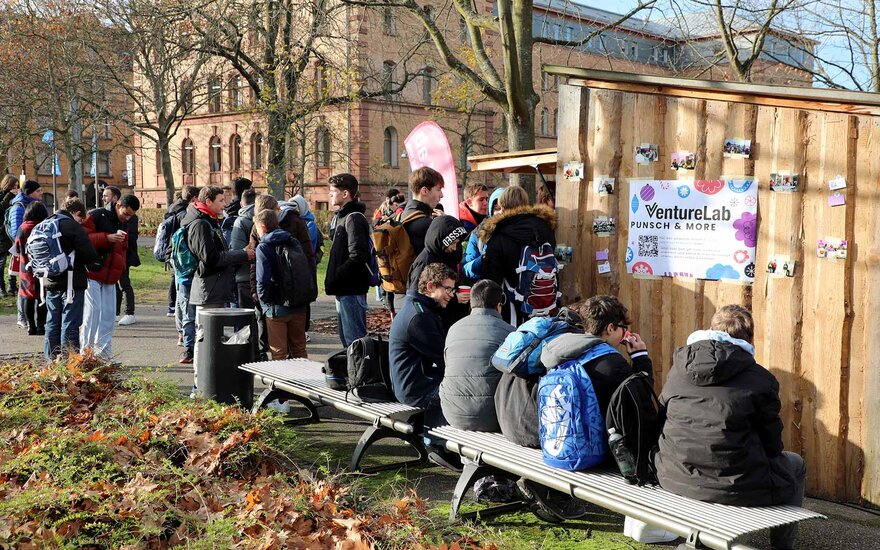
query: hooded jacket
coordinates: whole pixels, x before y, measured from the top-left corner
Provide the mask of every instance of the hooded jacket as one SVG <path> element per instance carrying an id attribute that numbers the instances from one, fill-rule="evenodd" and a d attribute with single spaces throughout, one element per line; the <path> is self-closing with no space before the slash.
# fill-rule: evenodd
<path id="1" fill-rule="evenodd" d="M 238 216 L 234 222 L 229 245 L 229 250 L 243 250 L 248 246 L 251 232 L 253 229 L 253 218 L 255 205 L 251 204 L 243 207 L 238 211 Z M 248 283 L 250 279 L 249 265 L 245 263 L 238 266 L 235 271 L 235 279 L 236 283 Z"/>
<path id="2" fill-rule="evenodd" d="M 14 240 L 18 230 L 24 219 L 24 215 L 27 205 L 38 200 L 30 197 L 21 191 L 10 200 L 9 207 L 4 217 L 5 229 L 7 236 L 10 240 Z"/>
<path id="3" fill-rule="evenodd" d="M 74 220 L 67 211 L 59 210 L 55 215 L 60 217 L 59 226 L 61 234 L 60 241 L 62 250 L 67 254 L 75 252 L 72 282 L 75 291 L 85 290 L 87 286 L 87 273 L 86 266 L 98 260 L 98 254 L 81 224 Z M 47 280 L 46 290 L 64 291 L 68 290 L 68 276 L 66 272 Z"/>
<path id="4" fill-rule="evenodd" d="M 138 248 L 139 228 L 139 219 L 137 215 L 131 217 L 123 229 L 127 233 L 128 239 L 128 245 L 126 253 L 126 268 L 137 267 L 141 265 Z"/>
<path id="5" fill-rule="evenodd" d="M 314 254 L 305 221 L 290 207 L 282 207 L 282 211 L 279 215 L 279 228 L 287 232 L 297 240 L 298 240 L 303 250 L 311 265 L 315 265 Z M 252 296 L 257 296 L 256 270 L 256 266 L 255 262 L 250 262 L 249 267 Z M 250 240 L 248 246 L 255 251 L 260 242 L 260 238 L 257 233 L 256 228 L 252 226 L 250 233 Z"/>
<path id="6" fill-rule="evenodd" d="M 495 309 L 474 308 L 469 315 L 456 323 L 450 328 L 445 341 L 444 357 L 446 368 L 439 392 L 443 414 L 450 424 L 458 429 L 493 432 L 500 431 L 495 405 L 495 391 L 502 374 L 491 365 L 491 358 L 504 341 L 508 334 L 514 330 L 512 326 L 504 321 Z"/>
<path id="7" fill-rule="evenodd" d="M 332 241 L 325 280 L 325 290 L 327 294 L 337 296 L 366 294 L 370 286 L 371 274 L 369 266 L 371 232 L 369 223 L 364 215 L 367 206 L 357 201 L 349 201 L 343 205 L 331 221 L 330 234 Z"/>
<path id="8" fill-rule="evenodd" d="M 323 237 L 317 226 L 314 215 L 310 210 L 308 203 L 303 196 L 298 194 L 289 201 L 295 204 L 300 216 L 306 224 L 309 236 L 311 240 L 313 251 L 314 251 L 316 264 L 321 262 L 323 254 Z"/>
<path id="9" fill-rule="evenodd" d="M 167 214 L 166 212 L 165 218 L 172 216 L 176 216 L 178 219 L 178 226 L 182 225 L 183 219 L 186 213 L 187 208 L 190 203 L 182 199 L 179 199 L 169 207 Z"/>
<path id="10" fill-rule="evenodd" d="M 708 339 L 700 339 L 678 349 L 674 355 L 673 365 L 659 399 L 666 409 L 666 420 L 659 442 L 659 451 L 655 457 L 658 478 L 662 487 L 674 493 L 703 501 L 734 505 L 763 506 L 788 503 L 796 490 L 796 482 L 785 466 L 782 437 L 783 424 L 780 417 L 779 384 L 772 374 L 756 362 L 752 354 L 735 342 L 717 340 L 710 335 Z"/>
<path id="11" fill-rule="evenodd" d="M 467 201 L 461 201 L 459 204 L 459 218 L 468 233 L 472 232 L 487 216 L 477 213 L 468 206 Z"/>
<path id="12" fill-rule="evenodd" d="M 475 282 L 481 278 L 482 270 L 482 256 L 485 250 L 485 242 L 480 237 L 481 230 L 486 221 L 494 215 L 498 201 L 505 188 L 496 188 L 489 197 L 488 215 L 477 227 L 470 235 L 468 241 L 463 260 L 462 269 L 462 273 L 463 277 L 471 282 Z"/>
<path id="13" fill-rule="evenodd" d="M 89 213 L 82 226 L 98 254 L 98 259 L 88 266 L 88 278 L 103 284 L 116 284 L 119 280 L 127 265 L 127 251 L 129 243 L 128 239 L 115 243 L 111 242 L 107 237 L 121 230 L 126 231 L 126 224 L 120 221 L 114 203 L 108 207 L 96 208 Z"/>
<path id="14" fill-rule="evenodd" d="M 281 267 L 276 250 L 279 246 L 298 241 L 289 233 L 279 227 L 262 237 L 256 251 L 256 277 L 257 295 L 266 317 L 278 317 L 305 312 L 306 308 L 291 308 L 281 305 L 283 301 L 278 284 L 281 280 Z"/>
<path id="15" fill-rule="evenodd" d="M 6 214 L 13 200 L 17 195 L 8 190 L 0 196 L 0 224 L 6 221 Z M 3 228 L 0 228 L 0 255 L 4 254 L 9 250 L 13 243 L 13 240 L 7 233 L 5 225 Z"/>
<path id="16" fill-rule="evenodd" d="M 443 263 L 457 272 L 459 265 L 462 260 L 462 243 L 466 235 L 466 231 L 461 222 L 452 216 L 445 215 L 433 219 L 425 237 L 425 247 L 416 257 L 409 271 L 407 288 L 417 288 L 419 278 L 425 266 L 431 263 Z M 446 248 L 452 243 L 456 244 L 455 251 L 446 253 Z"/>
<path id="17" fill-rule="evenodd" d="M 512 286 L 516 286 L 518 278 L 516 272 L 523 246 L 548 243 L 555 248 L 555 230 L 557 223 L 557 217 L 554 210 L 544 205 L 534 205 L 505 210 L 500 214 L 487 219 L 481 229 L 479 237 L 486 243 L 483 262 L 482 277 L 503 285 L 505 280 Z"/>
<path id="18" fill-rule="evenodd" d="M 441 306 L 434 300 L 417 292 L 416 289 L 410 289 L 405 298 L 404 304 L 392 321 L 389 337 L 389 355 L 390 373 L 393 392 L 400 402 L 410 406 L 423 407 L 435 406 L 439 404 L 439 387 L 445 371 L 444 350 L 446 331 L 438 315 Z"/>
<path id="19" fill-rule="evenodd" d="M 225 303 L 232 294 L 234 280 L 231 267 L 248 262 L 247 253 L 243 250 L 228 250 L 220 229 L 219 219 L 197 207 L 202 203 L 195 202 L 188 206 L 181 226 L 187 228 L 186 233 L 187 243 L 191 251 L 200 261 L 193 278 L 190 299 L 191 305 L 216 304 Z"/>
<path id="20" fill-rule="evenodd" d="M 433 211 L 427 204 L 416 199 L 410 199 L 406 204 L 400 218 L 402 220 L 417 212 L 424 214 L 424 216 L 410 221 L 404 224 L 404 227 L 416 255 L 417 255 L 424 249 L 426 235 L 432 221 Z"/>

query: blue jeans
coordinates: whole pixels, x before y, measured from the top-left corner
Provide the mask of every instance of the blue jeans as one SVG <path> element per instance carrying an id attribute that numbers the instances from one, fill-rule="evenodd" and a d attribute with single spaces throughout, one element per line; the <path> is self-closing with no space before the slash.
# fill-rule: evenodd
<path id="1" fill-rule="evenodd" d="M 79 331 L 83 318 L 85 290 L 75 290 L 72 304 L 66 302 L 67 291 L 49 290 L 46 297 L 47 312 L 46 329 L 46 336 L 44 352 L 49 361 L 63 350 L 78 350 L 80 346 Z"/>
<path id="2" fill-rule="evenodd" d="M 183 335 L 183 347 L 188 350 L 193 350 L 195 344 L 196 324 L 196 306 L 190 303 L 190 298 L 191 284 L 183 283 L 179 283 L 177 291 L 177 306 L 181 314 L 181 327 Z"/>
<path id="3" fill-rule="evenodd" d="M 348 295 L 336 297 L 336 305 L 338 324 L 338 329 L 340 340 L 346 348 L 354 341 L 367 335 L 366 317 L 367 307 L 366 294 L 361 295 Z"/>

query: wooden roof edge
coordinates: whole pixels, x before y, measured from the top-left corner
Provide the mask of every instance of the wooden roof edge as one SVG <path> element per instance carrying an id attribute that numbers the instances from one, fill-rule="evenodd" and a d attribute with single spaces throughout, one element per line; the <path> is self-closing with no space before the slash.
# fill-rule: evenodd
<path id="1" fill-rule="evenodd" d="M 715 94 L 728 94 L 732 96 L 750 95 L 777 98 L 783 100 L 845 105 L 880 107 L 880 93 L 858 92 L 848 90 L 783 86 L 722 81 L 701 80 L 679 77 L 658 76 L 579 68 L 560 65 L 544 64 L 541 69 L 546 73 L 587 81 L 613 83 L 644 87 L 646 93 L 658 93 L 657 88 L 676 88 Z M 735 97 L 729 101 L 738 101 Z"/>
<path id="2" fill-rule="evenodd" d="M 557 156 L 557 148 L 552 148 L 539 149 L 472 156 L 468 157 L 471 172 L 530 173 L 534 173 L 534 165 L 538 165 L 543 173 L 551 173 L 556 170 Z"/>
<path id="3" fill-rule="evenodd" d="M 509 151 L 479 155 L 473 155 L 468 157 L 468 161 L 478 161 L 505 158 L 512 158 L 536 155 L 552 154 L 556 154 L 558 148 L 554 147 L 549 148 L 545 148 L 520 151 Z"/>

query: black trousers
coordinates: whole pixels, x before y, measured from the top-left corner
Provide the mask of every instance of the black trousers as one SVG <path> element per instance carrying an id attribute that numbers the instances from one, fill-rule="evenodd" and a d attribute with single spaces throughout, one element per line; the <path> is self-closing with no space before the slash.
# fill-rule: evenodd
<path id="1" fill-rule="evenodd" d="M 135 303 L 134 292 L 130 281 L 129 270 L 131 269 L 127 266 L 123 272 L 116 286 L 116 314 L 120 315 L 122 301 L 124 295 L 126 304 L 125 311 L 125 315 L 134 315 L 135 311 Z"/>

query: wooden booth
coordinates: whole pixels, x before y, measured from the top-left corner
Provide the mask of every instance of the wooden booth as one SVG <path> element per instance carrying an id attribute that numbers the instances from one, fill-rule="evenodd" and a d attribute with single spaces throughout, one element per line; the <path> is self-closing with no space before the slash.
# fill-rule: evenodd
<path id="1" fill-rule="evenodd" d="M 631 311 L 633 330 L 643 335 L 654 363 L 657 390 L 661 389 L 675 349 L 683 345 L 691 331 L 707 327 L 716 308 L 734 302 L 751 308 L 756 321 L 756 359 L 776 376 L 780 384 L 785 447 L 804 456 L 808 467 L 807 494 L 841 501 L 880 506 L 880 298 L 880 94 L 713 82 L 545 66 L 543 70 L 569 79 L 559 90 L 557 189 L 557 209 L 560 219 L 556 240 L 573 248 L 572 261 L 562 272 L 561 282 L 567 303 L 601 293 L 618 295 Z M 757 204 L 757 229 L 749 282 L 639 273 L 633 274 L 629 220 L 637 205 L 629 187 L 643 182 L 723 180 L 726 174 L 752 179 L 757 190 L 749 199 Z M 616 233 L 598 237 L 592 229 L 596 216 L 616 219 Z M 691 169 L 672 169 L 670 158 L 676 152 L 693 152 L 697 160 Z M 729 138 L 751 143 L 746 155 L 727 155 Z M 599 193 L 593 182 L 601 177 L 614 178 L 617 186 L 611 194 Z M 656 161 L 635 158 L 636 148 L 656 144 Z M 783 175 L 797 176 L 797 189 L 782 192 Z M 598 268 L 607 248 L 610 272 L 600 273 Z M 583 179 L 572 177 L 570 169 L 583 162 Z M 777 259 L 788 271 L 768 273 Z M 832 237 L 838 250 L 819 248 Z M 654 199 L 653 190 L 641 197 Z"/>

